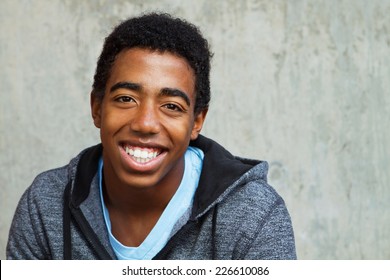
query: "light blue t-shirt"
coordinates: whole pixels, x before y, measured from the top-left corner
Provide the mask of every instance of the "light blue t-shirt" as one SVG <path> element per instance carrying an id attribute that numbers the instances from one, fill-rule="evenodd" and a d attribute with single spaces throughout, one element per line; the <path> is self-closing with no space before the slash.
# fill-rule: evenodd
<path id="1" fill-rule="evenodd" d="M 111 224 L 108 211 L 104 202 L 102 188 L 102 178 L 103 158 L 100 159 L 98 171 L 100 190 L 100 194 L 103 210 L 105 222 L 109 233 L 109 239 L 111 244 L 118 259 L 125 260 L 146 260 L 151 259 L 164 247 L 168 240 L 175 224 L 192 204 L 193 198 L 198 185 L 204 157 L 202 150 L 189 146 L 185 154 L 185 165 L 183 177 L 179 187 L 163 212 L 153 229 L 141 244 L 137 247 L 130 247 L 122 245 L 112 234 L 111 229 Z"/>

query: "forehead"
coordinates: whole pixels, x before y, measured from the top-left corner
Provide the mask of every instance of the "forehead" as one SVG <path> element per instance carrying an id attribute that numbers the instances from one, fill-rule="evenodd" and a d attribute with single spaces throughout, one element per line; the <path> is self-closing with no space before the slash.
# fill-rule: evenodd
<path id="1" fill-rule="evenodd" d="M 191 96 L 194 95 L 195 87 L 195 75 L 193 70 L 187 61 L 187 60 L 175 54 L 168 52 L 153 51 L 151 50 L 139 48 L 133 48 L 122 51 L 118 54 L 113 65 L 108 82 L 108 86 L 120 82 L 130 82 L 139 83 L 146 88 L 155 89 L 168 87 L 173 88 L 177 88 L 184 91 Z"/>

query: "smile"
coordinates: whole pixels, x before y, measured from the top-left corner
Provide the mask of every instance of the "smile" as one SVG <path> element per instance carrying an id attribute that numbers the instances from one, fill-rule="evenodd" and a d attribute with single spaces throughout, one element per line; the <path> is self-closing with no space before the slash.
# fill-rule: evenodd
<path id="1" fill-rule="evenodd" d="M 126 146 L 122 146 L 125 151 L 127 155 L 131 156 L 136 162 L 141 163 L 147 163 L 151 161 L 156 158 L 160 153 L 161 155 L 161 149 L 155 148 L 146 148 L 140 147 Z"/>

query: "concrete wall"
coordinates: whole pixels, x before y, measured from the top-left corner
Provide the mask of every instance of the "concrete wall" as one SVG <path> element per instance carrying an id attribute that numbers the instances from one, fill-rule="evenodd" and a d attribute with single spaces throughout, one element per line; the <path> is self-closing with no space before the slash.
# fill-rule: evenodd
<path id="1" fill-rule="evenodd" d="M 270 164 L 269 180 L 285 199 L 290 211 L 295 229 L 299 259 L 390 259 L 390 253 L 390 91 L 390 0 L 319 0 L 185 1 L 181 0 L 137 1 L 81 1 L 75 0 L 53 1 L 1 0 L 0 5 L 0 188 L 1 217 L 0 224 L 0 258 L 4 258 L 6 241 L 11 219 L 19 197 L 40 171 L 66 164 L 68 160 L 82 149 L 99 141 L 98 132 L 93 126 L 89 111 L 89 95 L 96 60 L 104 38 L 115 24 L 127 17 L 151 10 L 166 11 L 185 18 L 199 26 L 210 41 L 214 52 L 212 76 L 212 102 L 204 134 L 216 139 L 238 155 L 268 160 Z"/>

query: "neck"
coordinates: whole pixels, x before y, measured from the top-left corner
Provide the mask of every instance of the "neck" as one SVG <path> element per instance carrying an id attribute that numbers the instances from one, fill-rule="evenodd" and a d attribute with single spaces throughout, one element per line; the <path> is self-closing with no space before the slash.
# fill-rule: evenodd
<path id="1" fill-rule="evenodd" d="M 174 169 L 166 175 L 154 185 L 145 187 L 130 185 L 122 182 L 112 173 L 110 168 L 103 167 L 103 193 L 105 203 L 110 212 L 113 210 L 121 213 L 125 215 L 136 216 L 142 216 L 148 213 L 162 213 L 180 185 L 184 171 L 184 156 L 180 161 L 177 168 Z"/>
<path id="2" fill-rule="evenodd" d="M 164 178 L 154 185 L 146 187 L 142 187 L 125 184 L 117 179 L 111 171 L 110 166 L 105 165 L 103 169 L 103 193 L 105 203 L 110 215 L 112 233 L 123 245 L 136 247 L 140 245 L 153 228 L 171 199 L 180 185 L 184 171 L 184 156 L 177 165 L 177 168 L 172 169 Z"/>

